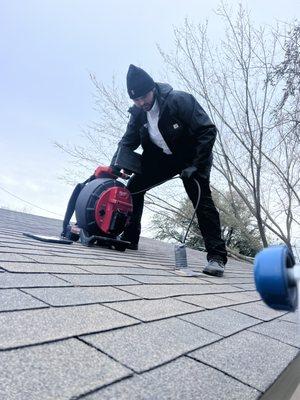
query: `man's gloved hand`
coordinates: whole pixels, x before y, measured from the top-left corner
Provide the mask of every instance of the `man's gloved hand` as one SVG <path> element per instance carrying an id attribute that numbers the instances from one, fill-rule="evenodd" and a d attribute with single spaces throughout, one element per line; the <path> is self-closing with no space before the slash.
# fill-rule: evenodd
<path id="1" fill-rule="evenodd" d="M 121 171 L 128 175 L 132 175 L 132 171 L 126 169 L 122 169 Z"/>
<path id="2" fill-rule="evenodd" d="M 195 166 L 191 166 L 189 167 L 188 167 L 183 170 L 182 171 L 180 177 L 183 179 L 189 179 L 193 177 L 197 171 L 197 168 Z"/>
<path id="3" fill-rule="evenodd" d="M 120 176 L 121 169 L 120 168 L 115 166 L 111 166 L 112 169 L 112 173 L 118 176 L 119 174 Z"/>

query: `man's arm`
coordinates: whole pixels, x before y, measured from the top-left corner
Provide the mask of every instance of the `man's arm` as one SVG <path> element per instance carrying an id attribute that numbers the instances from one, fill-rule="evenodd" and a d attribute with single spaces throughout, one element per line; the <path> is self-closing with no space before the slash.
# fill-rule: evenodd
<path id="1" fill-rule="evenodd" d="M 176 101 L 177 112 L 180 119 L 189 128 L 188 133 L 197 143 L 196 154 L 192 163 L 200 172 L 204 172 L 207 167 L 211 165 L 212 159 L 212 151 L 217 133 L 217 129 L 201 106 L 192 95 L 184 92 L 177 92 Z"/>
<path id="2" fill-rule="evenodd" d="M 119 146 L 124 146 L 128 147 L 132 150 L 134 150 L 138 148 L 140 144 L 140 137 L 137 126 L 137 120 L 136 116 L 133 115 L 132 114 L 128 123 L 126 131 L 119 143 L 118 142 L 118 148 L 120 147 Z M 110 164 L 113 168 L 117 155 L 118 149 L 117 149 L 112 159 Z"/>

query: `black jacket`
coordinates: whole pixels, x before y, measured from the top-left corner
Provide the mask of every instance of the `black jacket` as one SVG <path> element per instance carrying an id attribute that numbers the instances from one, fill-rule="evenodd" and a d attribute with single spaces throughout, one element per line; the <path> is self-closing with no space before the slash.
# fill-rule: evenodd
<path id="1" fill-rule="evenodd" d="M 159 106 L 160 112 L 159 116 L 158 127 L 167 145 L 182 167 L 196 166 L 201 174 L 208 176 L 212 163 L 212 150 L 215 140 L 217 132 L 216 128 L 200 105 L 192 95 L 181 91 L 176 91 L 168 84 L 156 83 L 156 96 Z M 134 150 L 141 145 L 144 151 L 143 155 L 150 155 L 153 150 L 153 144 L 149 136 L 146 112 L 136 106 L 134 106 L 129 109 L 131 116 L 126 131 L 119 144 Z M 113 165 L 116 155 L 112 159 L 111 165 Z"/>

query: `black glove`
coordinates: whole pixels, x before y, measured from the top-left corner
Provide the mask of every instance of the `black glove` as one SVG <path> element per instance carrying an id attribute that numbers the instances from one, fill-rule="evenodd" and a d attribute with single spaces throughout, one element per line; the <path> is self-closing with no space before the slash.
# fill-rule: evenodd
<path id="1" fill-rule="evenodd" d="M 182 171 L 180 177 L 183 179 L 189 179 L 193 177 L 196 173 L 197 171 L 197 167 L 193 166 L 189 166 L 191 167 L 188 167 L 183 170 Z"/>
<path id="2" fill-rule="evenodd" d="M 127 169 L 123 169 L 123 172 L 128 175 L 132 175 L 133 173 L 133 172 Z"/>
<path id="3" fill-rule="evenodd" d="M 111 164 L 112 172 L 112 173 L 118 176 L 120 175 L 120 173 L 121 169 L 118 167 L 113 165 L 113 167 Z"/>

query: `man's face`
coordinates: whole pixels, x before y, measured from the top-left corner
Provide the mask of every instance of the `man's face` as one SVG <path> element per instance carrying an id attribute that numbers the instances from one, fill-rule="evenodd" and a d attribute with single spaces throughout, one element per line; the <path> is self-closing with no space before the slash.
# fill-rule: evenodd
<path id="1" fill-rule="evenodd" d="M 132 100 L 137 107 L 144 109 L 143 110 L 147 112 L 148 111 L 152 108 L 155 99 L 154 90 L 153 89 L 145 95 Z"/>

